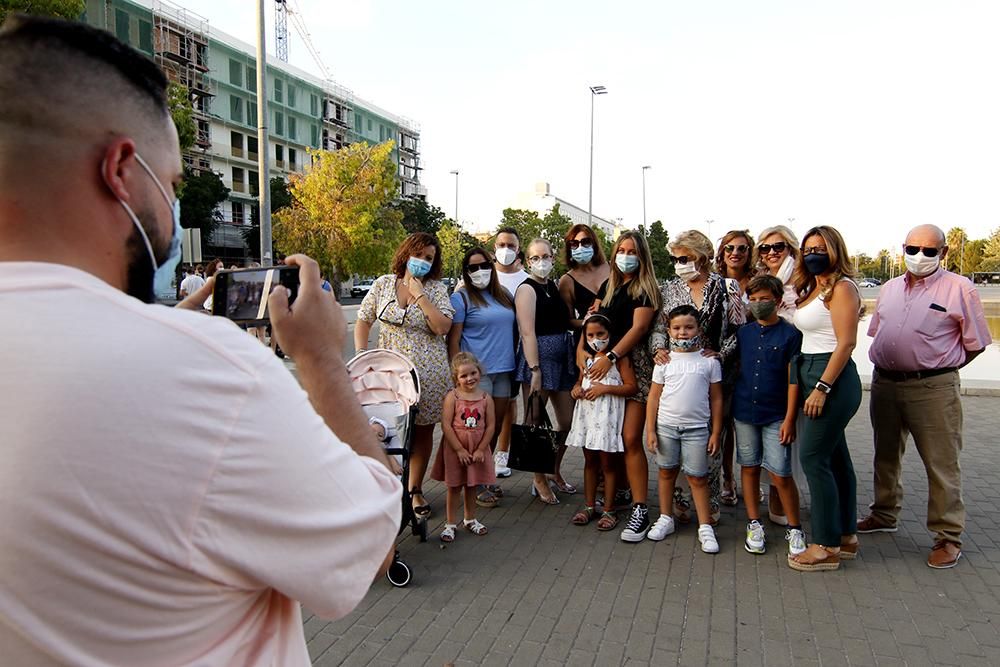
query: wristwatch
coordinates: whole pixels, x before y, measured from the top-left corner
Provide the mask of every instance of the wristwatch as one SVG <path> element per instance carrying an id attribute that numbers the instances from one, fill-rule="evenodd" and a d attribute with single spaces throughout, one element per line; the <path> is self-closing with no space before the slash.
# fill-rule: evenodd
<path id="1" fill-rule="evenodd" d="M 824 394 L 829 394 L 832 389 L 831 385 L 827 384 L 821 380 L 816 382 L 815 388 L 819 391 Z"/>
<path id="2" fill-rule="evenodd" d="M 532 372 L 536 372 L 540 371 L 540 366 L 538 365 L 533 366 L 529 367 L 529 370 Z"/>
<path id="3" fill-rule="evenodd" d="M 616 363 L 619 357 L 613 350 L 609 350 L 609 351 L 605 353 L 606 358 L 613 363 Z"/>

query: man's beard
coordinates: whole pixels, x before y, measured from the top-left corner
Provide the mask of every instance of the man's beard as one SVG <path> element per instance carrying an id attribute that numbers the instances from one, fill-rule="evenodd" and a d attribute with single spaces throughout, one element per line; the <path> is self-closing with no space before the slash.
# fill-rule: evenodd
<path id="1" fill-rule="evenodd" d="M 132 232 L 127 243 L 127 254 L 128 258 L 126 293 L 146 303 L 155 303 L 154 284 L 154 271 L 146 245 L 138 229 L 133 225 Z M 169 249 L 159 233 L 155 220 L 155 215 L 148 211 L 137 211 L 136 215 L 147 234 L 151 245 L 156 256 L 157 266 L 161 265 L 166 259 L 166 255 Z"/>

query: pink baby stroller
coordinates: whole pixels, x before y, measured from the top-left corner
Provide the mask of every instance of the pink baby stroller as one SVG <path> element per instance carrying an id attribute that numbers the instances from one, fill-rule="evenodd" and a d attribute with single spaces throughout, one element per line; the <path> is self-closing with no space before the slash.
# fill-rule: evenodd
<path id="1" fill-rule="evenodd" d="M 426 520 L 418 518 L 413 510 L 408 481 L 412 434 L 420 392 L 419 379 L 415 366 L 403 355 L 387 349 L 373 349 L 357 355 L 347 363 L 347 367 L 354 392 L 358 398 L 366 414 L 390 426 L 386 430 L 386 455 L 398 457 L 402 468 L 401 480 L 403 488 L 402 501 L 402 520 L 399 533 L 409 526 L 413 535 L 419 536 L 422 543 L 428 538 Z M 411 569 L 400 559 L 396 550 L 393 561 L 386 575 L 391 584 L 400 588 L 411 582 Z"/>

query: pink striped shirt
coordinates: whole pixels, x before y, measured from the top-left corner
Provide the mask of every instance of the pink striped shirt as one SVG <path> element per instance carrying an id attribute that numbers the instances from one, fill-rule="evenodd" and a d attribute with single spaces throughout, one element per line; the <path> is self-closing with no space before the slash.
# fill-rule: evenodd
<path id="1" fill-rule="evenodd" d="M 914 371 L 958 367 L 965 363 L 967 352 L 981 350 L 992 342 L 978 292 L 969 280 L 942 268 L 924 278 L 916 278 L 907 273 L 888 282 L 881 289 L 867 335 L 874 338 L 869 353 L 870 360 L 878 367 L 889 370 Z"/>

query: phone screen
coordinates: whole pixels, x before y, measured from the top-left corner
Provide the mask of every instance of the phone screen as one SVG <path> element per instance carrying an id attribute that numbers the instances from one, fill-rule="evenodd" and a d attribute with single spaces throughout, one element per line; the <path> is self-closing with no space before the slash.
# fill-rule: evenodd
<path id="1" fill-rule="evenodd" d="M 213 297 L 213 315 L 223 316 L 238 323 L 254 325 L 268 322 L 267 297 L 276 286 L 284 286 L 290 290 L 289 303 L 295 300 L 299 283 L 299 267 L 278 266 L 265 268 L 217 271 Z"/>

